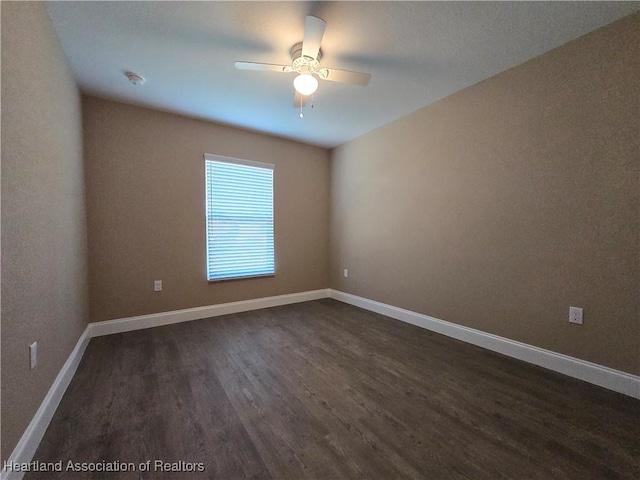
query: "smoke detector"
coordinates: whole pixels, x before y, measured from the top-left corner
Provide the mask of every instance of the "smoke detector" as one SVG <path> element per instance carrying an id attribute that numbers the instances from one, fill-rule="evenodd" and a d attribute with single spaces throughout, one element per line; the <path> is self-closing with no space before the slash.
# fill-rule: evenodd
<path id="1" fill-rule="evenodd" d="M 141 76 L 135 73 L 131 72 L 126 72 L 125 74 L 129 81 L 134 85 L 142 85 L 145 83 L 145 79 Z"/>

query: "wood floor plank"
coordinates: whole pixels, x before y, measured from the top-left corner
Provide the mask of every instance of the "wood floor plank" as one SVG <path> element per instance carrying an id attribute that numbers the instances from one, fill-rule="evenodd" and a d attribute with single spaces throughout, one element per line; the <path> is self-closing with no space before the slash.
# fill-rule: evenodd
<path id="1" fill-rule="evenodd" d="M 326 299 L 92 339 L 82 361 L 36 453 L 35 461 L 114 462 L 202 462 L 205 472 L 29 473 L 24 478 L 185 479 L 441 479 L 640 479 L 640 401 L 333 300 Z"/>

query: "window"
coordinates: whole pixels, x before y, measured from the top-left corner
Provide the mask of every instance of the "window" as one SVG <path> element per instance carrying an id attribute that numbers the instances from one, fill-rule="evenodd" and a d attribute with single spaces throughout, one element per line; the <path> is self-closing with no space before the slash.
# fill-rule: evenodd
<path id="1" fill-rule="evenodd" d="M 207 279 L 212 281 L 273 275 L 275 271 L 273 205 L 273 177 L 274 165 L 228 158 L 205 154 L 206 214 Z"/>

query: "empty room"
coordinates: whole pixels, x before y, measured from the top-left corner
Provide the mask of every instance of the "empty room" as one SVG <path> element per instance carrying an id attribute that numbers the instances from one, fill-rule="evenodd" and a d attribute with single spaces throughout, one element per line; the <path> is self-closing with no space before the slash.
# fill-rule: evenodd
<path id="1" fill-rule="evenodd" d="M 1 479 L 251 479 L 296 480 L 381 479 L 640 479 L 640 2 L 177 2 L 0 2 L 1 19 Z"/>

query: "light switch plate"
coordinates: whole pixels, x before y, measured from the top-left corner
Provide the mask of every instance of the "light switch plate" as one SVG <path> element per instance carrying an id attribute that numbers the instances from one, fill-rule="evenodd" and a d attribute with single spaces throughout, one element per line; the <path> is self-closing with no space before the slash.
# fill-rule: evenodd
<path id="1" fill-rule="evenodd" d="M 37 342 L 35 342 L 29 346 L 30 358 L 30 369 L 34 369 L 37 365 Z"/>

